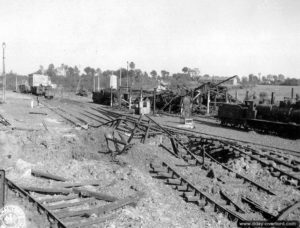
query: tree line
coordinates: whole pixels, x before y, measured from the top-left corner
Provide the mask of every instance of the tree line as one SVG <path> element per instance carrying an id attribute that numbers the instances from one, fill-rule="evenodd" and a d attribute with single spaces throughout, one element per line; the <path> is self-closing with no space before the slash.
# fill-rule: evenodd
<path id="1" fill-rule="evenodd" d="M 82 72 L 79 69 L 79 67 L 75 66 L 74 67 L 63 64 L 56 68 L 54 64 L 50 64 L 46 69 L 41 65 L 35 73 L 48 75 L 53 83 L 63 87 L 65 89 L 71 91 L 76 91 L 76 89 L 81 88 L 91 91 L 98 86 L 98 80 L 101 88 L 109 88 L 109 77 L 116 74 L 118 86 L 120 83 L 120 77 L 122 86 L 130 86 L 134 89 L 152 89 L 158 86 L 161 81 L 167 82 L 169 89 L 175 89 L 179 86 L 189 87 L 195 84 L 196 78 L 200 72 L 197 68 L 191 69 L 187 67 L 183 67 L 182 72 L 176 73 L 172 75 L 166 70 L 161 70 L 159 74 L 156 70 L 152 70 L 149 74 L 147 72 L 137 68 L 134 62 L 129 62 L 129 69 L 123 68 L 115 70 L 107 70 L 103 71 L 99 68 L 95 68 L 88 66 L 84 68 Z"/>
<path id="2" fill-rule="evenodd" d="M 119 86 L 121 77 L 121 86 L 130 86 L 135 89 L 152 89 L 158 86 L 161 81 L 168 83 L 168 88 L 175 91 L 178 87 L 183 88 L 193 88 L 199 85 L 202 79 L 211 79 L 214 77 L 207 74 L 200 75 L 200 70 L 196 68 L 183 67 L 181 72 L 171 74 L 166 70 L 161 70 L 160 72 L 153 70 L 148 74 L 147 72 L 137 68 L 134 62 L 129 62 L 129 69 L 121 68 L 114 70 L 105 70 L 103 71 L 99 68 L 95 68 L 88 66 L 80 70 L 78 66 L 69 66 L 65 64 L 55 67 L 54 63 L 49 64 L 47 68 L 40 66 L 38 70 L 32 73 L 44 74 L 49 76 L 52 82 L 58 86 L 62 87 L 67 91 L 75 92 L 79 88 L 83 88 L 89 91 L 93 91 L 99 84 L 101 88 L 109 88 L 109 77 L 113 74 L 117 76 L 118 84 Z M 288 85 L 295 86 L 300 85 L 300 79 L 292 78 L 285 78 L 285 76 L 281 74 L 277 75 L 272 75 L 270 74 L 265 76 L 250 74 L 246 77 L 237 77 L 238 82 L 243 86 L 246 86 L 260 84 L 265 84 Z M 27 80 L 26 76 L 19 75 L 10 71 L 7 75 L 7 89 L 15 89 L 16 83 L 16 77 L 18 81 L 18 84 L 22 84 Z"/>

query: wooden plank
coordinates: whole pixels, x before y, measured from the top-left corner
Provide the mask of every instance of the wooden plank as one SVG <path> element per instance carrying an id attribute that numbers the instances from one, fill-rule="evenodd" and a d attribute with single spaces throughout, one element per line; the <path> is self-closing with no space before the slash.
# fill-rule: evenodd
<path id="1" fill-rule="evenodd" d="M 45 172 L 38 170 L 36 170 L 32 169 L 31 172 L 32 175 L 37 177 L 41 177 L 49 179 L 52 179 L 58 181 L 66 181 L 69 180 L 65 178 L 57 175 L 55 175 Z"/>
<path id="2" fill-rule="evenodd" d="M 45 115 L 49 115 L 47 113 L 41 112 L 29 112 L 29 114 L 36 114 Z"/>
<path id="3" fill-rule="evenodd" d="M 54 197 L 42 199 L 36 200 L 42 203 L 50 203 L 62 201 L 75 199 L 78 198 L 78 195 L 74 195 L 70 194 L 71 195 L 63 196 Z"/>
<path id="4" fill-rule="evenodd" d="M 26 191 L 36 192 L 44 194 L 64 194 L 66 195 L 72 193 L 72 190 L 63 188 L 43 188 L 31 186 L 19 186 Z"/>
<path id="5" fill-rule="evenodd" d="M 96 214 L 104 214 L 130 204 L 134 203 L 140 199 L 144 194 L 145 193 L 140 192 L 132 196 L 130 196 L 125 198 L 106 205 L 94 208 L 85 210 L 73 211 L 62 213 L 57 213 L 57 215 L 59 218 L 63 218 L 77 216 L 90 215 L 95 213 Z"/>
<path id="6" fill-rule="evenodd" d="M 4 207 L 5 201 L 5 170 L 0 170 L 0 209 Z"/>
<path id="7" fill-rule="evenodd" d="M 100 184 L 100 180 L 89 180 L 85 181 L 72 183 L 59 183 L 55 184 L 55 187 L 61 187 L 65 188 L 78 187 L 89 185 L 95 186 L 99 186 Z"/>
<path id="8" fill-rule="evenodd" d="M 55 210 L 63 208 L 72 207 L 82 205 L 86 203 L 88 203 L 96 200 L 93 198 L 87 198 L 85 199 L 79 199 L 79 201 L 75 202 L 69 202 L 61 203 L 54 205 L 48 205 L 50 206 L 46 205 L 46 207 L 50 210 Z"/>
<path id="9" fill-rule="evenodd" d="M 82 188 L 73 188 L 73 192 L 77 194 L 78 194 L 88 197 L 93 197 L 100 200 L 103 200 L 111 202 L 118 200 L 118 198 L 110 195 L 98 192 L 92 191 Z"/>
<path id="10" fill-rule="evenodd" d="M 245 211 L 242 205 L 239 205 L 239 203 L 235 201 L 233 201 L 235 200 L 224 191 L 220 190 L 220 194 L 227 200 L 230 201 L 231 204 L 237 208 L 240 212 L 245 213 Z"/>

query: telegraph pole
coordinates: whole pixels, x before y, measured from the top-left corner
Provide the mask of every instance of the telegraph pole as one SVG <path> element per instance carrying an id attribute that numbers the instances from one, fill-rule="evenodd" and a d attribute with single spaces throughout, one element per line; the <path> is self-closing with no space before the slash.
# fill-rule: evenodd
<path id="1" fill-rule="evenodd" d="M 128 74 L 128 60 L 127 62 L 127 92 L 128 90 L 129 81 Z"/>
<path id="2" fill-rule="evenodd" d="M 101 71 L 98 71 L 97 75 L 98 73 L 98 93 L 100 90 L 100 77 Z"/>
<path id="3" fill-rule="evenodd" d="M 5 103 L 6 98 L 5 94 L 6 90 L 6 80 L 5 65 L 5 50 L 6 46 L 5 42 L 2 43 L 3 53 L 3 103 Z"/>
<path id="4" fill-rule="evenodd" d="M 120 68 L 119 82 L 119 87 L 121 87 L 121 78 L 122 68 Z"/>
<path id="5" fill-rule="evenodd" d="M 95 92 L 95 76 L 96 75 L 92 74 L 93 78 L 93 92 Z"/>

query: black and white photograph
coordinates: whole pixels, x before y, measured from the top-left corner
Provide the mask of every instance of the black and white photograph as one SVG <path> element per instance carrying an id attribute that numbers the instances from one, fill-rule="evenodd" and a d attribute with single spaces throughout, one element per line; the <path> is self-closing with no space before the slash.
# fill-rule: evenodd
<path id="1" fill-rule="evenodd" d="M 0 228 L 238 228 L 300 228 L 300 0 L 42 0 L 0 0 Z"/>

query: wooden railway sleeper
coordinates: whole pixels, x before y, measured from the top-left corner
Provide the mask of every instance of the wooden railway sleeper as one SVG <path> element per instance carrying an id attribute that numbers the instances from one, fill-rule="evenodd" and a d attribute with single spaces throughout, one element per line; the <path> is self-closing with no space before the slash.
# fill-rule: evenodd
<path id="1" fill-rule="evenodd" d="M 186 184 L 182 184 L 184 185 L 177 186 L 177 190 L 179 191 L 183 191 L 184 192 L 188 191 L 188 188 Z"/>
<path id="2" fill-rule="evenodd" d="M 224 197 L 225 199 L 226 200 L 231 204 L 240 212 L 245 213 L 245 211 L 242 205 L 239 205 L 239 203 L 232 199 L 232 197 L 228 195 L 225 191 L 220 190 L 220 195 Z"/>
<path id="3" fill-rule="evenodd" d="M 54 214 L 47 210 L 47 208 L 37 201 L 32 197 L 25 191 L 16 184 L 10 180 L 6 178 L 5 180 L 5 184 L 11 189 L 18 192 L 30 202 L 33 202 L 33 207 L 34 205 L 37 209 L 38 212 L 38 208 L 44 211 L 46 215 L 49 222 L 51 223 L 51 220 L 55 222 L 56 223 L 56 227 L 65 228 L 66 228 L 66 225 Z"/>
<path id="4" fill-rule="evenodd" d="M 284 161 L 281 159 L 276 158 L 270 155 L 261 153 L 251 148 L 247 148 L 247 152 L 248 151 L 253 154 L 253 153 L 256 154 L 261 157 L 265 158 L 269 160 L 275 161 L 275 162 L 292 169 L 294 171 L 298 171 L 296 172 L 300 171 L 299 167 L 292 165 L 285 161 Z"/>
<path id="5" fill-rule="evenodd" d="M 189 191 L 193 193 L 189 193 L 195 196 L 199 196 L 200 200 L 203 199 L 209 204 L 212 205 L 214 211 L 222 211 L 223 213 L 226 212 L 228 218 L 231 218 L 232 220 L 243 221 L 245 219 L 238 214 L 216 203 L 217 200 L 215 199 L 211 196 L 201 191 L 186 180 L 183 178 L 174 170 L 165 163 L 163 161 L 162 165 L 163 167 L 167 167 L 169 171 L 172 171 L 174 176 L 175 177 L 180 178 L 182 182 L 182 185 L 185 184 L 186 186 L 186 190 L 183 192 Z M 179 186 L 177 186 L 177 191 L 178 189 L 178 188 L 182 186 Z M 185 194 L 183 194 L 183 197 L 185 197 Z M 197 201 L 192 201 L 195 202 L 199 202 Z"/>
<path id="6" fill-rule="evenodd" d="M 173 179 L 169 178 L 168 180 L 167 178 L 167 183 L 173 185 L 180 185 L 181 184 L 181 180 L 179 179 Z"/>
<path id="7" fill-rule="evenodd" d="M 279 172 L 280 172 L 280 173 L 279 177 L 284 175 L 289 176 L 289 178 L 297 180 L 297 186 L 298 186 L 300 181 L 300 177 L 298 177 L 290 173 L 288 173 L 288 172 L 278 168 L 274 166 L 272 166 L 272 172 L 274 171 Z M 262 164 L 266 166 L 270 166 L 270 163 L 268 162 L 266 162 L 261 159 L 259 159 L 250 154 L 246 153 L 242 150 L 236 147 L 234 147 L 234 149 L 258 161 Z"/>

